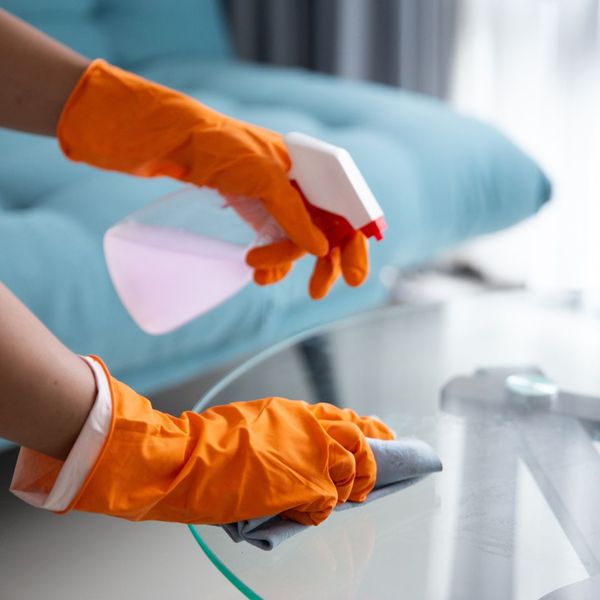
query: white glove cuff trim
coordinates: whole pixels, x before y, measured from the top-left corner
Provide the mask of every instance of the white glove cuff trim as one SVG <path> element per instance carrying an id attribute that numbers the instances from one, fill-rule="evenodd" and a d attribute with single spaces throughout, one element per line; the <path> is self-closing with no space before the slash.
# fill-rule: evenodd
<path id="1" fill-rule="evenodd" d="M 30 491 L 24 491 L 28 477 L 28 472 L 38 471 L 33 463 L 38 460 L 37 455 L 26 448 L 21 447 L 10 488 L 11 492 L 26 502 L 36 507 L 54 511 L 63 511 L 68 507 L 86 480 L 101 452 L 109 432 L 112 418 L 112 402 L 110 388 L 105 374 L 99 364 L 89 357 L 82 357 L 92 369 L 96 380 L 97 394 L 94 404 L 80 433 L 61 469 L 49 493 Z"/>

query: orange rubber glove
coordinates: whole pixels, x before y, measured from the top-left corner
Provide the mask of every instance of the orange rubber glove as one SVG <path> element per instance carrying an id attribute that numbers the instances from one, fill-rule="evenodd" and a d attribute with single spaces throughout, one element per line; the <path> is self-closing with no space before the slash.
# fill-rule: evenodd
<path id="1" fill-rule="evenodd" d="M 112 376 L 97 358 L 109 380 L 113 409 L 111 429 L 100 456 L 88 478 L 67 510 L 74 509 L 111 515 L 134 520 L 159 520 L 189 523 L 221 524 L 277 514 L 308 525 L 322 522 L 337 504 L 348 500 L 362 502 L 375 484 L 376 463 L 364 436 L 392 439 L 394 435 L 384 424 L 372 418 L 360 417 L 352 411 L 325 404 L 310 405 L 303 401 L 269 398 L 214 407 L 200 413 L 186 412 L 177 418 L 153 409 L 149 401 Z"/>
<path id="2" fill-rule="evenodd" d="M 290 239 L 248 253 L 248 263 L 255 268 L 255 281 L 262 285 L 278 282 L 290 271 L 294 262 L 308 252 L 319 257 L 309 287 L 311 296 L 316 299 L 325 296 L 341 272 L 350 286 L 361 285 L 368 273 L 367 240 L 360 233 L 340 247 L 327 244 L 328 219 L 311 218 L 299 192 L 289 180 L 290 159 L 281 134 L 221 114 L 185 95 L 110 65 L 100 59 L 91 63 L 66 103 L 57 128 L 57 134 L 62 150 L 68 158 L 102 168 L 142 176 L 168 176 L 187 182 L 216 189 L 226 197 L 258 198 Z"/>
<path id="3" fill-rule="evenodd" d="M 183 94 L 110 65 L 101 59 L 91 62 L 66 103 L 58 124 L 57 134 L 62 150 L 68 158 L 102 168 L 142 176 L 168 176 L 187 182 L 216 189 L 225 196 L 258 198 L 289 238 L 305 251 L 321 257 L 327 253 L 328 245 L 324 235 L 312 222 L 300 195 L 288 179 L 290 160 L 282 136 L 276 133 L 224 115 Z"/>

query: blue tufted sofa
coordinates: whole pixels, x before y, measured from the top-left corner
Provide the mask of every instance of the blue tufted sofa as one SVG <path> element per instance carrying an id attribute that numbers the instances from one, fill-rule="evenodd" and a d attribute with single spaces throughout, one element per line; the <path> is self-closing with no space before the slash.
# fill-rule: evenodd
<path id="1" fill-rule="evenodd" d="M 285 282 L 270 288 L 251 287 L 210 314 L 173 333 L 159 338 L 146 335 L 136 327 L 121 306 L 106 274 L 101 243 L 104 230 L 123 216 L 178 186 L 167 179 L 143 180 L 72 164 L 63 158 L 54 139 L 0 130 L 0 278 L 69 346 L 78 353 L 95 353 L 104 357 L 116 375 L 145 392 L 170 385 L 239 355 L 262 347 L 309 326 L 345 316 L 384 302 L 385 294 L 376 273 L 384 264 L 415 265 L 466 238 L 503 228 L 534 214 L 550 195 L 550 185 L 536 164 L 492 127 L 459 115 L 437 101 L 378 85 L 340 80 L 314 73 L 241 63 L 232 58 L 219 2 L 203 0 L 3 0 L 4 7 L 92 58 L 99 56 L 188 93 L 219 110 L 282 131 L 299 130 L 348 148 L 386 211 L 389 228 L 388 239 L 372 248 L 373 273 L 367 285 L 355 291 L 339 285 L 327 300 L 316 303 L 307 299 L 306 282 L 312 261 L 304 261 Z"/>

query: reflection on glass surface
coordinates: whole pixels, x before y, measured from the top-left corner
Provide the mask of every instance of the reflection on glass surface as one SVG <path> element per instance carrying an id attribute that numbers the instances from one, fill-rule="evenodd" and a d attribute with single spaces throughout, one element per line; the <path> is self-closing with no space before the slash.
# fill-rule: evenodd
<path id="1" fill-rule="evenodd" d="M 517 465 L 517 481 L 515 503 L 515 538 L 513 564 L 514 573 L 513 598 L 538 598 L 542 591 L 535 583 L 541 579 L 545 581 L 545 590 L 553 590 L 563 585 L 565 581 L 576 581 L 587 577 L 587 572 L 574 549 L 566 538 L 560 525 L 531 473 L 523 462 L 519 461 Z"/>
<path id="2" fill-rule="evenodd" d="M 204 399 L 202 405 L 276 394 L 313 401 L 332 400 L 366 414 L 378 414 L 402 437 L 418 437 L 431 445 L 442 458 L 445 470 L 369 505 L 335 514 L 319 527 L 308 529 L 270 552 L 231 542 L 219 528 L 198 527 L 200 534 L 225 565 L 262 597 L 319 598 L 409 598 L 501 600 L 538 598 L 558 588 L 600 573 L 600 468 L 598 424 L 552 411 L 530 402 L 507 402 L 503 378 L 497 390 L 465 398 L 447 392 L 443 399 L 439 393 L 450 379 L 473 374 L 479 367 L 537 366 L 562 388 L 585 395 L 589 403 L 600 393 L 600 322 L 588 312 L 576 311 L 559 297 L 541 298 L 524 294 L 505 294 L 462 301 L 454 305 L 388 309 L 331 327 L 317 335 L 283 345 L 238 370 Z"/>

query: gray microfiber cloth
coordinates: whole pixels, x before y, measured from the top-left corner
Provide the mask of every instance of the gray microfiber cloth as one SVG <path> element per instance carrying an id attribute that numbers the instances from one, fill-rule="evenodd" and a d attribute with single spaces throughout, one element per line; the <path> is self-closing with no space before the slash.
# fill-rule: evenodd
<path id="1" fill-rule="evenodd" d="M 411 439 L 386 441 L 368 438 L 368 442 L 373 452 L 377 465 L 377 475 L 375 487 L 363 504 L 349 502 L 339 505 L 334 509 L 338 511 L 359 507 L 404 488 L 428 474 L 442 470 L 442 464 L 438 456 L 429 445 L 419 440 Z M 225 531 L 236 542 L 244 541 L 263 550 L 271 550 L 290 537 L 311 527 L 292 521 L 285 520 L 278 516 L 269 516 L 223 525 Z"/>

